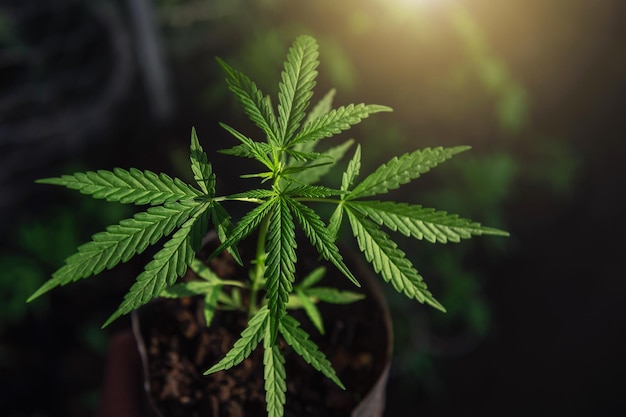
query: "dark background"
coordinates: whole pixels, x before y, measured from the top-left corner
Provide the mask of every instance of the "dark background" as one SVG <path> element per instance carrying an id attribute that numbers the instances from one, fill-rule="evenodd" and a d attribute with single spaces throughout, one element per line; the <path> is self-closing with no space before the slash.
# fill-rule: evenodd
<path id="1" fill-rule="evenodd" d="M 336 105 L 360 101 L 390 105 L 395 113 L 375 116 L 350 132 L 363 146 L 364 162 L 371 169 L 395 155 L 426 146 L 472 145 L 471 149 L 392 197 L 445 210 L 510 231 L 510 239 L 480 237 L 457 244 L 401 243 L 448 312 L 446 316 L 387 291 L 396 335 L 394 361 L 388 387 L 387 416 L 525 415 L 625 416 L 626 286 L 623 273 L 625 121 L 622 101 L 626 92 L 626 3 L 620 0 L 489 1 L 485 0 L 239 1 L 162 0 L 156 1 L 0 1 L 0 6 L 0 281 L 0 408 L 5 416 L 91 416 L 98 400 L 108 335 L 127 324 L 123 319 L 111 329 L 100 330 L 149 255 L 93 279 L 58 289 L 27 306 L 24 302 L 88 236 L 132 214 L 134 209 L 85 198 L 60 188 L 32 184 L 38 178 L 85 170 L 138 167 L 189 179 L 186 163 L 190 129 L 194 125 L 210 158 L 233 143 L 216 123 L 241 124 L 243 115 L 228 96 L 215 56 L 220 56 L 252 77 L 265 92 L 274 95 L 282 60 L 291 41 L 300 33 L 313 34 L 320 43 L 321 63 L 316 98 L 334 85 L 338 90 Z M 241 169 L 226 157 L 212 160 L 223 193 L 238 191 Z"/>

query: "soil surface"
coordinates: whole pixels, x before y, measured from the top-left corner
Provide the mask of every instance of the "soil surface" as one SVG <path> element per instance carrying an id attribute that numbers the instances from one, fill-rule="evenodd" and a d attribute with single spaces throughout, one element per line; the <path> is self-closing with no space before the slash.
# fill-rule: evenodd
<path id="1" fill-rule="evenodd" d="M 176 300 L 163 299 L 150 305 L 152 320 L 142 328 L 149 362 L 148 369 L 151 399 L 164 417 L 266 417 L 266 411 L 263 372 L 263 353 L 261 345 L 242 363 L 228 370 L 204 377 L 203 372 L 221 359 L 230 349 L 246 325 L 246 314 L 217 311 L 210 328 L 205 326 L 202 311 L 202 298 L 185 298 Z M 378 303 L 378 298 L 372 287 L 362 281 L 364 289 L 357 289 L 330 266 L 321 284 L 365 292 L 368 298 L 349 305 L 320 305 L 324 320 L 325 335 L 321 335 L 299 311 L 291 311 L 332 364 L 346 388 L 345 392 L 305 362 L 283 342 L 282 349 L 286 359 L 287 389 L 286 417 L 349 417 L 356 404 L 371 390 L 387 364 L 390 344 L 387 312 Z M 211 266 L 225 279 L 247 278 L 246 270 L 238 267 L 229 255 L 213 259 Z M 297 266 L 305 272 L 320 264 L 318 261 L 308 261 L 303 257 Z M 360 271 L 350 266 L 356 274 Z"/>

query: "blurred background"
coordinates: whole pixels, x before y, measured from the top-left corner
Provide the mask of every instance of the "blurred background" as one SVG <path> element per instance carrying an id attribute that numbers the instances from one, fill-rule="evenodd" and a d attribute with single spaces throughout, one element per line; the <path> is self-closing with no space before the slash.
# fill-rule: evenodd
<path id="1" fill-rule="evenodd" d="M 77 247 L 106 226 L 132 215 L 134 208 L 94 200 L 60 188 L 33 184 L 35 179 L 79 171 L 134 166 L 188 179 L 187 152 L 192 125 L 210 158 L 234 143 L 216 123 L 242 124 L 243 114 L 228 94 L 215 55 L 251 76 L 265 93 L 275 95 L 282 60 L 295 35 L 313 34 L 320 43 L 320 74 L 315 97 L 337 87 L 335 105 L 364 102 L 390 105 L 395 112 L 374 116 L 348 133 L 364 146 L 364 171 L 402 153 L 428 146 L 472 145 L 471 149 L 391 197 L 452 212 L 510 232 L 510 239 L 483 237 L 448 245 L 399 240 L 437 297 L 450 311 L 444 315 L 386 289 L 394 321 L 395 354 L 389 382 L 386 416 L 525 416 L 529 415 L 626 416 L 626 281 L 623 266 L 625 142 L 622 102 L 626 95 L 626 3 L 622 0 L 359 0 L 28 0 L 0 0 L 0 342 L 0 410 L 7 417 L 92 416 L 99 396 L 108 337 L 116 328 L 99 330 L 150 254 L 92 279 L 59 289 L 28 305 L 23 301 L 48 278 Z M 212 160 L 222 194 L 238 191 L 240 169 L 227 157 Z"/>

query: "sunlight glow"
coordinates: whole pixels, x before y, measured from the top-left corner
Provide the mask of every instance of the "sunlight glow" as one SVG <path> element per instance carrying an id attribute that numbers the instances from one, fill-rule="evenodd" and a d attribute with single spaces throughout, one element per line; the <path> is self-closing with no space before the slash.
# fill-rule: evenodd
<path id="1" fill-rule="evenodd" d="M 407 7 L 433 7 L 445 5 L 446 3 L 450 3 L 454 0 L 395 0 L 396 3 Z"/>

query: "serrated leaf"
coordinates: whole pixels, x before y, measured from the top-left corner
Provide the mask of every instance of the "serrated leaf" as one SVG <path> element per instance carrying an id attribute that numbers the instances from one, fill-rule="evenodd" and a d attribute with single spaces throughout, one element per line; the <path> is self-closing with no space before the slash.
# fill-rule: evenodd
<path id="1" fill-rule="evenodd" d="M 283 149 L 284 152 L 291 157 L 292 161 L 289 165 L 305 162 L 318 161 L 327 157 L 323 153 L 313 152 L 302 152 L 291 149 Z M 330 158 L 329 159 L 330 162 Z"/>
<path id="2" fill-rule="evenodd" d="M 228 76 L 227 82 L 230 89 L 241 104 L 248 118 L 266 133 L 269 143 L 277 143 L 276 133 L 277 127 L 275 117 L 268 97 L 264 97 L 263 93 L 259 90 L 255 83 L 250 80 L 247 76 L 231 67 L 222 60 L 218 58 L 218 62 L 226 72 Z"/>
<path id="3" fill-rule="evenodd" d="M 191 270 L 199 277 L 206 281 L 212 285 L 218 284 L 221 280 L 219 276 L 209 267 L 199 259 L 194 259 L 190 265 Z"/>
<path id="4" fill-rule="evenodd" d="M 288 190 L 285 194 L 291 197 L 308 198 L 325 198 L 342 194 L 345 192 L 327 187 L 323 186 L 302 185 Z"/>
<path id="5" fill-rule="evenodd" d="M 169 203 L 159 207 L 151 207 L 145 212 L 135 214 L 133 218 L 122 220 L 119 224 L 107 227 L 106 231 L 95 234 L 91 241 L 78 247 L 77 253 L 65 259 L 65 265 L 55 272 L 49 280 L 28 299 L 29 302 L 56 287 L 65 285 L 101 272 L 105 269 L 111 269 L 119 263 L 128 261 L 131 257 L 144 251 L 148 246 L 156 243 L 162 236 L 167 235 L 197 213 L 201 206 L 199 203 L 190 202 L 183 203 Z"/>
<path id="6" fill-rule="evenodd" d="M 309 318 L 313 324 L 318 330 L 321 335 L 325 333 L 321 314 L 319 310 L 314 303 L 309 297 L 309 296 L 303 289 L 296 287 L 295 292 L 300 301 L 302 307 Z"/>
<path id="7" fill-rule="evenodd" d="M 37 179 L 36 183 L 65 186 L 70 189 L 77 190 L 83 194 L 90 195 L 94 198 L 115 202 L 120 202 L 126 204 L 149 205 L 159 205 L 170 202 L 192 199 L 202 194 L 198 191 L 176 178 L 172 179 L 164 173 L 156 174 L 147 170 L 143 171 L 133 168 L 127 171 L 121 168 L 114 168 L 113 171 L 102 170 L 77 173 L 56 178 Z"/>
<path id="8" fill-rule="evenodd" d="M 298 285 L 299 288 L 306 289 L 311 287 L 319 282 L 324 276 L 326 272 L 326 268 L 322 266 L 316 268 L 308 274 L 301 281 Z"/>
<path id="9" fill-rule="evenodd" d="M 266 409 L 268 413 L 268 417 L 283 417 L 284 413 L 284 406 L 286 402 L 286 379 L 285 360 L 277 345 L 272 342 L 270 326 L 267 326 L 266 334 L 264 338 L 264 376 L 266 396 Z"/>
<path id="10" fill-rule="evenodd" d="M 233 228 L 228 212 L 217 202 L 212 201 L 210 211 L 211 221 L 219 239 L 221 242 L 225 242 Z M 236 246 L 231 246 L 225 249 L 231 254 L 238 264 L 242 265 L 242 261 Z"/>
<path id="11" fill-rule="evenodd" d="M 349 162 L 345 172 L 343 173 L 342 178 L 341 191 L 348 191 L 355 179 L 358 175 L 360 171 L 361 163 L 361 149 L 360 145 L 358 145 L 352 158 Z"/>
<path id="12" fill-rule="evenodd" d="M 237 365 L 247 358 L 258 345 L 265 334 L 270 311 L 266 307 L 262 307 L 249 321 L 247 327 L 242 331 L 241 336 L 234 344 L 230 351 L 226 355 L 222 360 L 203 373 L 206 375 L 219 371 L 229 369 Z"/>
<path id="13" fill-rule="evenodd" d="M 327 229 L 324 223 L 314 211 L 307 206 L 297 201 L 290 198 L 285 199 L 306 235 L 312 244 L 318 251 L 323 258 L 329 261 L 359 288 L 360 284 L 345 264 L 337 246 L 334 242 L 333 236 L 329 234 Z"/>
<path id="14" fill-rule="evenodd" d="M 380 273 L 386 282 L 391 282 L 396 290 L 403 293 L 408 297 L 430 305 L 440 310 L 445 311 L 439 302 L 435 300 L 418 272 L 407 258 L 404 252 L 398 248 L 397 244 L 390 239 L 388 235 L 381 230 L 370 220 L 354 211 L 347 206 L 346 209 L 351 226 L 359 247 L 366 257 L 367 261 L 371 263 L 376 273 Z"/>
<path id="15" fill-rule="evenodd" d="M 210 256 L 209 259 L 212 259 L 226 249 L 232 247 L 250 235 L 255 230 L 276 204 L 276 199 L 272 199 L 264 202 L 247 213 L 241 219 L 232 230 L 224 241 L 220 245 Z"/>
<path id="16" fill-rule="evenodd" d="M 304 126 L 321 117 L 331 111 L 334 98 L 336 91 L 334 88 L 332 88 L 319 100 L 309 113 L 308 113 L 304 122 Z"/>
<path id="17" fill-rule="evenodd" d="M 344 386 L 337 376 L 331 364 L 325 356 L 319 349 L 314 342 L 310 340 L 308 334 L 300 328 L 300 323 L 295 319 L 289 315 L 285 315 L 280 322 L 280 331 L 284 338 L 286 343 L 308 363 L 344 390 Z"/>
<path id="18" fill-rule="evenodd" d="M 204 302 L 203 313 L 205 320 L 205 326 L 210 326 L 214 317 L 216 311 L 218 307 L 218 303 L 219 297 L 221 293 L 222 287 L 221 285 L 217 285 L 208 289 L 204 298 Z"/>
<path id="19" fill-rule="evenodd" d="M 228 199 L 245 199 L 260 200 L 264 200 L 275 197 L 277 193 L 273 190 L 265 189 L 254 189 L 243 192 L 234 194 L 228 196 Z"/>
<path id="20" fill-rule="evenodd" d="M 301 122 L 305 116 L 305 111 L 308 106 L 317 75 L 318 57 L 318 48 L 316 40 L 309 36 L 299 36 L 290 48 L 284 63 L 284 69 L 281 74 L 281 81 L 279 85 L 278 100 L 278 144 L 282 146 L 288 143 L 299 127 Z"/>
<path id="21" fill-rule="evenodd" d="M 261 157 L 268 160 L 270 160 L 265 157 L 273 151 L 272 147 L 266 143 L 262 142 L 255 142 L 251 139 L 246 137 L 246 139 L 250 140 L 250 143 L 242 144 L 237 145 L 230 148 L 224 149 L 217 151 L 222 154 L 233 156 L 259 160 L 259 155 L 263 155 Z"/>
<path id="22" fill-rule="evenodd" d="M 339 203 L 330 218 L 327 230 L 328 230 L 329 236 L 332 237 L 333 241 L 337 241 L 341 224 L 343 220 L 343 203 Z"/>
<path id="23" fill-rule="evenodd" d="M 201 237 L 206 233 L 206 221 L 202 219 L 198 220 L 204 213 L 208 205 L 204 203 L 197 212 L 181 226 L 179 230 L 165 243 L 163 248 L 154 255 L 153 260 L 146 265 L 143 272 L 139 275 L 119 307 L 103 325 L 104 328 L 121 316 L 127 314 L 145 304 L 162 292 L 165 287 L 173 285 L 177 278 L 183 275 L 193 260 L 201 241 Z"/>
<path id="24" fill-rule="evenodd" d="M 334 304 L 349 304 L 364 299 L 366 295 L 350 291 L 341 291 L 335 288 L 325 287 L 315 287 L 313 288 L 307 289 L 306 293 L 308 296 L 323 302 Z"/>
<path id="25" fill-rule="evenodd" d="M 431 208 L 424 208 L 419 205 L 411 205 L 403 203 L 372 201 L 350 201 L 350 205 L 380 225 L 384 225 L 394 231 L 398 231 L 406 236 L 410 236 L 419 239 L 425 239 L 434 243 L 458 242 L 462 239 L 467 239 L 475 235 L 481 235 L 486 234 L 504 236 L 508 236 L 508 233 L 492 228 L 482 226 L 478 223 L 443 211 L 437 211 Z"/>
<path id="26" fill-rule="evenodd" d="M 389 107 L 380 105 L 350 104 L 330 111 L 317 119 L 306 125 L 303 128 L 288 144 L 289 145 L 311 141 L 316 141 L 323 138 L 331 137 L 342 132 L 359 123 L 370 115 L 378 112 L 389 111 L 393 110 Z"/>
<path id="27" fill-rule="evenodd" d="M 192 128 L 191 139 L 190 154 L 191 168 L 196 182 L 203 192 L 211 197 L 213 197 L 215 193 L 215 175 L 213 174 L 211 165 L 208 161 L 208 157 L 201 146 L 198 139 L 195 128 Z"/>
<path id="28" fill-rule="evenodd" d="M 439 164 L 450 158 L 454 155 L 471 148 L 463 145 L 458 147 L 448 148 L 439 147 L 435 148 L 427 148 L 402 155 L 401 157 L 394 157 L 387 163 L 382 165 L 354 188 L 350 194 L 346 196 L 346 199 L 355 199 L 385 193 L 417 178 Z"/>
<path id="29" fill-rule="evenodd" d="M 274 165 L 268 155 L 273 149 L 269 144 L 256 142 L 242 134 L 233 128 L 224 123 L 219 123 L 221 126 L 242 143 L 243 147 L 236 147 L 229 149 L 234 155 L 252 158 L 260 162 L 271 170 L 274 170 Z M 229 152 L 226 149 L 223 153 Z"/>
<path id="30" fill-rule="evenodd" d="M 270 214 L 267 237 L 267 253 L 265 274 L 266 282 L 266 296 L 270 313 L 270 325 L 272 341 L 277 337 L 279 320 L 285 313 L 287 301 L 292 290 L 295 274 L 296 252 L 295 226 L 285 197 L 279 197 Z"/>
<path id="31" fill-rule="evenodd" d="M 320 164 L 313 162 L 303 164 L 302 166 L 306 168 L 300 173 L 293 175 L 292 177 L 295 181 L 306 184 L 315 184 L 335 166 L 337 162 L 341 160 L 347 151 L 355 141 L 351 139 L 339 145 L 333 147 L 324 152 L 323 155 L 329 159 L 329 163 Z"/>
<path id="32" fill-rule="evenodd" d="M 198 295 L 204 295 L 208 293 L 216 285 L 209 282 L 203 281 L 191 281 L 189 282 L 181 283 L 173 285 L 169 287 L 163 289 L 158 295 L 159 297 L 168 298 L 179 298 L 190 297 Z"/>
<path id="33" fill-rule="evenodd" d="M 303 124 L 305 126 L 332 110 L 332 103 L 337 90 L 331 89 L 326 93 L 322 99 L 318 101 L 311 111 L 307 114 Z M 301 142 L 294 145 L 293 148 L 294 149 L 301 152 L 312 152 L 315 147 L 317 142 L 313 141 L 307 142 Z"/>

